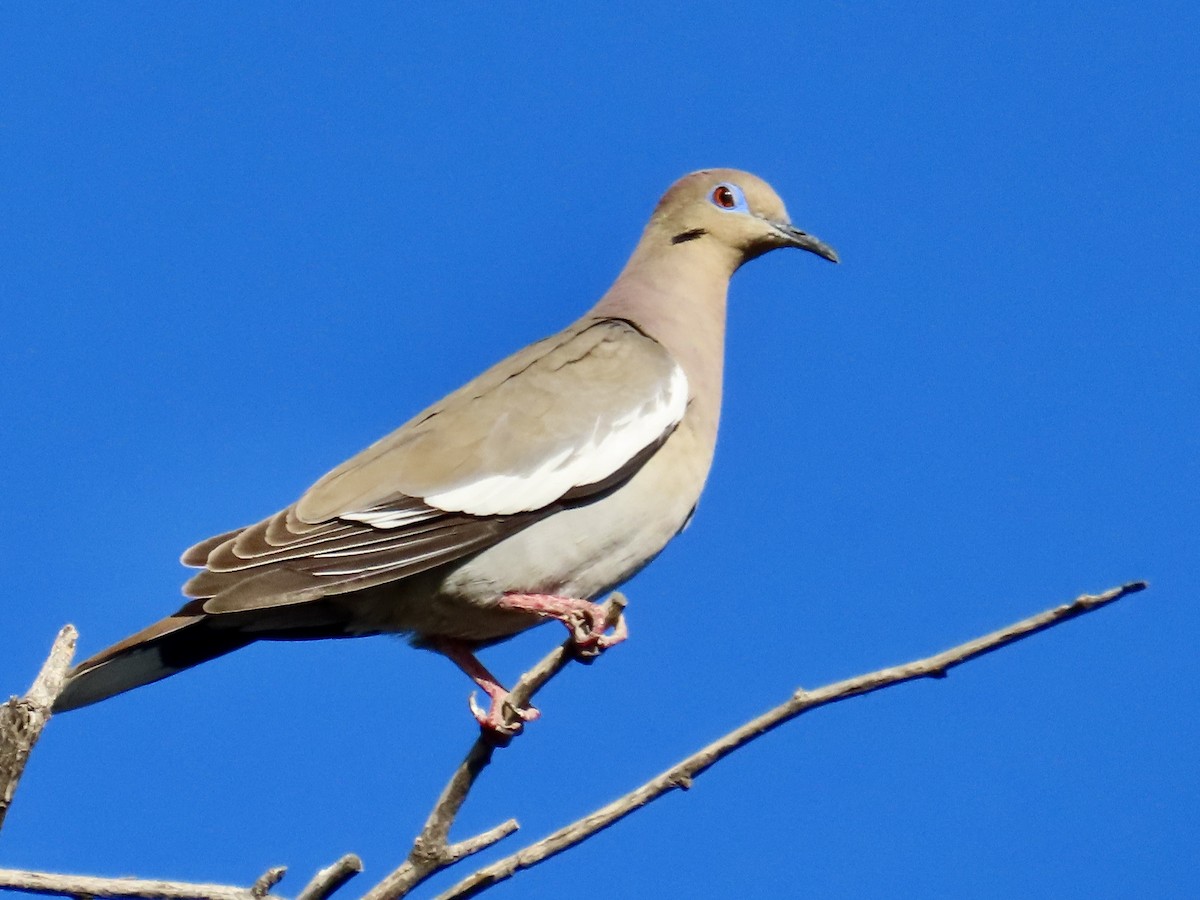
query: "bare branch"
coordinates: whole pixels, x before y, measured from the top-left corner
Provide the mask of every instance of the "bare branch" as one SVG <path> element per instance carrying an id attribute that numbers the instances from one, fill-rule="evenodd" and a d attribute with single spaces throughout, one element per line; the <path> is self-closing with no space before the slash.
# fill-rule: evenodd
<path id="1" fill-rule="evenodd" d="M 8 889 L 31 893 L 72 897 L 147 898 L 151 900 L 256 900 L 264 895 L 255 893 L 253 888 L 238 887 L 212 884 L 195 884 L 131 878 L 109 878 L 68 875 L 16 870 L 0 869 L 0 889 Z"/>
<path id="2" fill-rule="evenodd" d="M 490 762 L 497 746 L 506 746 L 511 739 L 485 732 L 476 740 L 443 790 L 414 844 L 407 860 L 368 892 L 362 900 L 392 900 L 403 897 L 431 876 L 488 847 L 516 831 L 519 827 L 515 819 L 508 820 L 482 834 L 454 844 L 449 844 L 449 832 L 475 781 Z M 569 638 L 522 676 L 510 692 L 511 709 L 506 710 L 506 722 L 511 725 L 520 721 L 515 710 L 527 706 L 533 695 L 577 657 L 574 638 Z M 605 627 L 614 627 L 621 619 L 627 603 L 625 596 L 615 591 L 605 603 Z M 592 658 L 581 658 L 581 662 L 590 662 Z"/>
<path id="3" fill-rule="evenodd" d="M 319 871 L 297 896 L 296 900 L 322 900 L 341 888 L 347 881 L 362 871 L 364 865 L 356 854 L 346 854 L 330 866 Z"/>
<path id="4" fill-rule="evenodd" d="M 628 794 L 522 850 L 480 870 L 441 895 L 441 900 L 474 896 L 523 870 L 566 850 L 672 790 L 689 788 L 695 777 L 742 746 L 810 710 L 919 678 L 941 678 L 956 666 L 1144 589 L 1146 583 L 1134 582 L 1098 595 L 1088 595 L 926 658 L 833 683 L 813 691 L 797 690 L 787 701 L 713 742 Z M 457 815 L 477 778 L 490 762 L 495 749 L 509 741 L 489 733 L 480 735 L 442 792 L 405 863 L 368 892 L 366 900 L 401 898 L 430 876 L 503 839 L 518 828 L 514 819 L 453 845 L 447 839 Z M 0 887 L 27 892 L 71 896 L 152 898 L 156 900 L 263 900 L 286 871 L 281 867 L 268 870 L 250 888 L 118 878 L 97 878 L 0 869 Z M 25 698 L 14 698 L 0 710 L 0 776 L 5 776 L 2 814 L 30 751 L 62 686 L 74 647 L 74 629 L 68 626 L 62 631 L 43 670 Z M 505 713 L 511 723 L 518 719 L 515 709 L 526 705 L 538 690 L 575 658 L 574 641 L 568 640 L 522 677 L 512 692 L 513 708 Z M 316 874 L 297 900 L 324 900 L 361 869 L 361 862 L 352 853 Z M 618 622 L 625 599 L 616 594 L 610 599 L 606 619 L 610 627 Z"/>
<path id="5" fill-rule="evenodd" d="M 286 875 L 287 867 L 277 866 L 267 870 L 250 887 L 167 881 L 121 877 L 112 878 L 55 874 L 33 871 L 0 869 L 0 888 L 28 893 L 73 897 L 142 898 L 149 900 L 262 900 L 276 896 L 269 892 Z M 362 870 L 362 863 L 355 854 L 347 854 L 328 867 L 318 872 L 298 896 L 296 900 L 323 900 L 346 883 L 349 879 Z"/>
<path id="6" fill-rule="evenodd" d="M 923 677 L 943 678 L 950 669 L 1046 629 L 1146 589 L 1145 582 L 1133 582 L 1097 595 L 1082 595 L 1074 601 L 1033 616 L 930 657 L 840 681 L 812 691 L 797 690 L 790 699 L 731 732 L 622 797 L 520 851 L 479 870 L 439 896 L 437 900 L 454 900 L 473 896 L 577 844 L 673 789 L 689 789 L 695 777 L 740 747 L 812 709 Z"/>
<path id="7" fill-rule="evenodd" d="M 447 865 L 451 865 L 462 859 L 479 852 L 518 830 L 519 826 L 515 819 L 510 819 L 476 836 L 449 846 L 446 853 Z"/>
<path id="8" fill-rule="evenodd" d="M 260 899 L 266 897 L 274 886 L 285 876 L 287 869 L 285 866 L 277 866 L 268 869 L 258 878 L 250 888 L 250 893 L 255 897 Z"/>
<path id="9" fill-rule="evenodd" d="M 61 692 L 74 654 L 77 637 L 76 629 L 70 624 L 60 630 L 47 659 L 30 689 L 23 698 L 11 697 L 0 709 L 0 826 L 1 828 L 29 756 L 51 714 L 51 707 Z"/>

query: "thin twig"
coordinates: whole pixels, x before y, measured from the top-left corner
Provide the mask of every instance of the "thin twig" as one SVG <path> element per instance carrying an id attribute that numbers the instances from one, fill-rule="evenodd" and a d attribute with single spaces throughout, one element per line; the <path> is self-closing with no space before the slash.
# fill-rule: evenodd
<path id="1" fill-rule="evenodd" d="M 454 844 L 449 844 L 449 832 L 475 781 L 490 762 L 497 747 L 507 745 L 508 739 L 486 732 L 476 740 L 439 796 L 406 861 L 370 890 L 362 900 L 395 900 L 404 896 L 431 876 L 488 847 L 516 831 L 519 823 L 510 819 L 481 834 Z M 577 657 L 573 637 L 560 644 L 520 678 L 510 692 L 511 709 L 504 714 L 509 725 L 520 721 L 514 709 L 524 708 L 539 690 Z M 611 595 L 605 603 L 605 624 L 612 628 L 621 617 L 628 601 L 620 592 Z"/>
<path id="2" fill-rule="evenodd" d="M 276 866 L 268 869 L 258 878 L 250 888 L 251 895 L 260 900 L 268 895 L 270 891 L 286 874 L 287 870 L 286 866 Z"/>
<path id="3" fill-rule="evenodd" d="M 51 707 L 61 692 L 74 654 L 77 637 L 76 629 L 70 624 L 61 629 L 54 642 L 48 657 L 28 692 L 22 698 L 12 697 L 0 709 L 0 826 L 1 828 L 29 756 L 51 714 Z"/>
<path id="4" fill-rule="evenodd" d="M 296 898 L 296 900 L 323 900 L 343 886 L 350 879 L 361 872 L 363 868 L 362 860 L 353 853 L 345 855 L 331 865 L 317 872 Z"/>
<path id="5" fill-rule="evenodd" d="M 1109 604 L 1146 588 L 1145 582 L 1133 582 L 1097 595 L 1082 595 L 1074 601 L 1033 616 L 930 657 L 843 680 L 812 691 L 797 690 L 790 699 L 731 732 L 622 797 L 533 844 L 470 875 L 440 896 L 436 900 L 454 900 L 473 896 L 573 846 L 672 790 L 689 788 L 695 777 L 740 747 L 812 709 L 923 677 L 941 678 L 954 667 L 1066 621 Z"/>

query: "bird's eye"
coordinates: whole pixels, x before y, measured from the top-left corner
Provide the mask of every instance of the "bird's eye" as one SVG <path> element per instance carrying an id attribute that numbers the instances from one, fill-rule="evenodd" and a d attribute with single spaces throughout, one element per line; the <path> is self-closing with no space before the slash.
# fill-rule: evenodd
<path id="1" fill-rule="evenodd" d="M 747 208 L 744 196 L 739 188 L 735 185 L 723 183 L 717 185 L 710 195 L 711 203 L 724 210 L 739 210 L 743 211 Z"/>

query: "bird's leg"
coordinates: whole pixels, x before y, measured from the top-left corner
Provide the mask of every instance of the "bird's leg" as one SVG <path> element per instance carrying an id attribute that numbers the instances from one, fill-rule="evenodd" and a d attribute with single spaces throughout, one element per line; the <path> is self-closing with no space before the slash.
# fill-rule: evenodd
<path id="1" fill-rule="evenodd" d="M 472 713 L 482 728 L 503 736 L 509 736 L 520 732 L 523 722 L 536 720 L 541 713 L 534 707 L 519 708 L 509 702 L 510 693 L 475 656 L 467 643 L 450 638 L 438 638 L 430 641 L 430 646 L 451 660 L 490 697 L 490 706 L 486 712 L 476 703 L 474 691 L 470 696 L 469 705 Z M 510 724 L 505 719 L 506 704 L 521 721 Z"/>
<path id="2" fill-rule="evenodd" d="M 562 622 L 570 631 L 577 649 L 588 655 L 593 655 L 623 641 L 629 636 L 623 613 L 619 616 L 611 634 L 606 634 L 606 610 L 602 605 L 580 599 L 547 594 L 519 593 L 506 593 L 499 599 L 498 608 L 533 613 Z"/>

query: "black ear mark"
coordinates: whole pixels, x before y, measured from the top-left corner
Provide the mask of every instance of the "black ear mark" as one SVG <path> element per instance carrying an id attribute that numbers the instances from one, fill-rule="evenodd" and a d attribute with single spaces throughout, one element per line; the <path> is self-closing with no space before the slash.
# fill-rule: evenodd
<path id="1" fill-rule="evenodd" d="M 697 239 L 708 233 L 705 228 L 695 228 L 679 233 L 672 237 L 672 244 L 678 244 Z"/>

